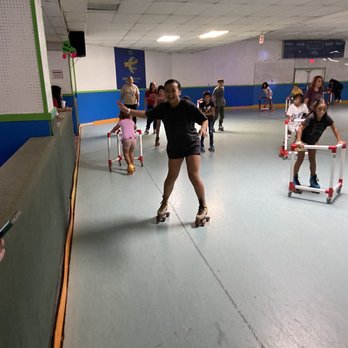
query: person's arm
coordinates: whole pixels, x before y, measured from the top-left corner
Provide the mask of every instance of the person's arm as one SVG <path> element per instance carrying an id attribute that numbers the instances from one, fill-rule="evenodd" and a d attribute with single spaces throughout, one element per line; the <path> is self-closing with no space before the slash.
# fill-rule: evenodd
<path id="1" fill-rule="evenodd" d="M 201 138 L 201 136 L 205 137 L 207 133 L 208 121 L 209 120 L 204 120 L 201 125 L 201 127 L 199 131 L 199 135 Z"/>
<path id="2" fill-rule="evenodd" d="M 304 147 L 304 146 L 301 139 L 302 139 L 302 135 L 303 131 L 306 127 L 304 124 L 305 123 L 301 123 L 297 131 L 297 136 L 296 141 L 297 149 L 300 151 L 302 151 Z"/>
<path id="3" fill-rule="evenodd" d="M 332 129 L 332 130 L 338 142 L 338 144 L 342 144 L 345 143 L 344 139 L 343 141 L 340 134 L 334 123 L 329 127 Z"/>
<path id="4" fill-rule="evenodd" d="M 135 110 L 127 108 L 126 106 L 119 101 L 117 101 L 117 104 L 121 110 L 127 114 L 133 116 L 131 117 L 135 117 L 146 118 L 147 117 L 145 111 L 143 110 Z"/>
<path id="5" fill-rule="evenodd" d="M 135 94 L 137 102 L 138 107 L 140 104 L 140 93 L 138 88 L 136 85 L 136 90 Z"/>
<path id="6" fill-rule="evenodd" d="M 110 132 L 110 133 L 114 133 L 120 128 L 120 124 L 118 122 L 114 128 L 113 126 L 113 128 Z"/>

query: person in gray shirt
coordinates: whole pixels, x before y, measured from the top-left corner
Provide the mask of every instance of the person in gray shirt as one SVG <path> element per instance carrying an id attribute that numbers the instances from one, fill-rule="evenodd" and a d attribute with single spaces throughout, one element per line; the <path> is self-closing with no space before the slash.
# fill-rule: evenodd
<path id="1" fill-rule="evenodd" d="M 222 79 L 217 80 L 218 84 L 215 88 L 213 92 L 213 101 L 215 105 L 215 112 L 214 123 L 215 125 L 215 121 L 219 118 L 219 126 L 218 130 L 220 131 L 224 131 L 223 123 L 224 119 L 224 108 L 226 104 L 226 101 L 224 97 L 224 80 Z"/>

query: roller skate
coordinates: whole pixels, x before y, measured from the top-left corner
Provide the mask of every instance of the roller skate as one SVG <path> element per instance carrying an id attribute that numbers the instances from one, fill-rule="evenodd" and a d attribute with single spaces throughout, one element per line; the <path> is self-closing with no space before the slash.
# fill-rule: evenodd
<path id="1" fill-rule="evenodd" d="M 214 145 L 210 145 L 209 150 L 210 152 L 214 152 L 215 150 L 215 149 Z"/>
<path id="2" fill-rule="evenodd" d="M 320 185 L 318 183 L 318 179 L 316 174 L 310 177 L 310 186 L 311 188 L 320 189 Z M 313 192 L 318 194 L 321 192 L 313 191 Z"/>
<path id="3" fill-rule="evenodd" d="M 135 166 L 133 164 L 129 164 L 127 170 L 127 174 L 130 175 L 134 174 L 135 170 Z"/>
<path id="4" fill-rule="evenodd" d="M 207 222 L 211 219 L 210 218 L 207 214 L 208 214 L 208 210 L 207 205 L 200 202 L 198 210 L 196 217 L 195 224 L 196 227 L 203 226 L 205 225 L 205 222 Z"/>
<path id="5" fill-rule="evenodd" d="M 221 125 L 223 124 L 219 125 L 218 131 L 219 130 L 220 131 L 224 131 L 224 127 Z"/>
<path id="6" fill-rule="evenodd" d="M 295 174 L 293 180 L 294 185 L 296 186 L 296 185 L 300 186 L 302 184 L 299 181 L 298 174 Z M 296 189 L 292 192 L 300 194 L 302 193 L 302 190 L 298 189 Z"/>
<path id="7" fill-rule="evenodd" d="M 163 222 L 165 222 L 166 218 L 169 217 L 170 213 L 167 209 L 168 209 L 168 201 L 164 199 L 163 199 L 161 203 L 161 205 L 157 212 L 156 221 L 156 223 Z"/>
<path id="8" fill-rule="evenodd" d="M 157 136 L 156 135 L 155 144 L 156 147 L 160 145 L 159 139 L 161 139 Z"/>

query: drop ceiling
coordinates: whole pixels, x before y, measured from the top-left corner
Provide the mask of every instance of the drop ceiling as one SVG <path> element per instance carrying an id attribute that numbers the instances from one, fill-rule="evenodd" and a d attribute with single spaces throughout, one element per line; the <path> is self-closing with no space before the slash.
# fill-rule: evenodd
<path id="1" fill-rule="evenodd" d="M 86 43 L 105 46 L 152 50 L 166 52 L 194 52 L 251 38 L 257 37 L 263 32 L 266 40 L 271 39 L 281 40 L 288 39 L 339 39 L 348 40 L 348 0 L 287 0 L 168 0 L 53 0 L 42 0 L 47 42 L 61 42 L 67 39 L 68 31 L 84 31 Z M 212 39 L 199 39 L 198 36 L 212 30 L 228 30 L 228 34 Z M 161 43 L 156 40 L 163 35 L 180 35 L 177 41 L 169 43 Z"/>

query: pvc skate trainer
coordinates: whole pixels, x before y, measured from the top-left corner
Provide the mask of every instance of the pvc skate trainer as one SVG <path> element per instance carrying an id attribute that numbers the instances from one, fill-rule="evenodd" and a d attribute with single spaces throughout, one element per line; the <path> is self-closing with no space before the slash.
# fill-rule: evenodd
<path id="1" fill-rule="evenodd" d="M 296 149 L 296 144 L 292 144 L 291 147 L 290 160 L 291 158 L 290 167 L 290 176 L 288 196 L 291 197 L 292 193 L 297 190 L 302 191 L 306 191 L 318 193 L 324 192 L 327 196 L 326 201 L 330 205 L 336 197 L 340 194 L 343 184 L 343 179 L 346 148 L 346 143 L 340 144 L 331 146 L 315 145 L 303 145 L 305 150 L 312 149 L 324 151 L 331 151 L 332 157 L 331 162 L 329 188 L 315 188 L 302 185 L 295 185 L 293 179 L 294 181 L 294 170 L 295 158 L 299 152 Z M 334 179 L 336 167 L 336 161 L 337 153 L 339 153 L 340 162 L 339 163 L 339 176 L 338 181 L 334 186 Z"/>
<path id="2" fill-rule="evenodd" d="M 122 133 L 120 129 L 115 133 L 108 132 L 107 134 L 108 156 L 108 164 L 110 172 L 112 170 L 112 166 L 114 162 L 118 161 L 119 165 L 120 166 L 121 166 L 121 162 L 124 157 L 122 153 L 121 140 L 121 135 Z M 141 166 L 143 166 L 143 155 L 142 136 L 142 132 L 139 128 L 136 132 L 137 139 L 137 143 L 139 147 L 139 153 L 138 157 L 135 157 L 135 159 L 140 161 Z M 114 145 L 112 144 L 114 143 L 111 138 L 113 135 L 113 133 L 116 138 L 116 142 L 117 156 L 116 158 L 112 158 L 113 154 L 114 153 L 112 149 Z"/>

